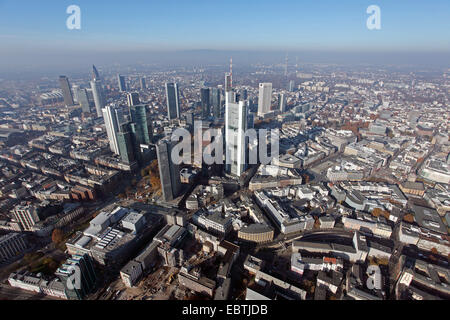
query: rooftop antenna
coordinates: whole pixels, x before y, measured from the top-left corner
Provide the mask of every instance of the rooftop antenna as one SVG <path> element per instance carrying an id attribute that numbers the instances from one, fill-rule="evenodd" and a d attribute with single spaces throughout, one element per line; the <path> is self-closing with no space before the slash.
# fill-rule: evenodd
<path id="1" fill-rule="evenodd" d="M 288 53 L 286 53 L 285 64 L 285 76 L 289 75 L 288 74 Z"/>
<path id="2" fill-rule="evenodd" d="M 230 84 L 231 89 L 233 87 L 233 83 L 232 70 L 233 63 L 232 62 L 232 58 L 231 56 L 230 63 L 230 75 L 231 79 Z"/>

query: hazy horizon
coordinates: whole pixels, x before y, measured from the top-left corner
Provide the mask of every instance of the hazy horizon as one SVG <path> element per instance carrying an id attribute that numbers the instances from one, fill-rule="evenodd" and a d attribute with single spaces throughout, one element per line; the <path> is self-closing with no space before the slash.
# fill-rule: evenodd
<path id="1" fill-rule="evenodd" d="M 261 0 L 257 2 L 232 0 L 225 3 L 202 0 L 190 1 L 160 0 L 142 1 L 130 0 L 126 2 L 112 1 L 63 0 L 59 1 L 0 0 L 0 77 L 23 73 L 64 73 L 86 68 L 93 63 L 100 65 L 120 64 L 131 65 L 137 62 L 166 65 L 226 64 L 232 54 L 236 65 L 252 63 L 282 63 L 287 52 L 292 62 L 297 56 L 300 63 L 360 63 L 376 65 L 400 64 L 433 67 L 449 67 L 450 55 L 450 41 L 448 31 L 450 27 L 450 1 L 436 0 L 431 3 L 417 0 L 407 1 L 339 1 Z M 366 10 L 372 5 L 380 6 L 380 29 L 369 30 L 366 23 L 370 15 Z M 80 29 L 69 30 L 66 23 L 71 14 L 66 12 L 72 4 L 80 7 Z"/>

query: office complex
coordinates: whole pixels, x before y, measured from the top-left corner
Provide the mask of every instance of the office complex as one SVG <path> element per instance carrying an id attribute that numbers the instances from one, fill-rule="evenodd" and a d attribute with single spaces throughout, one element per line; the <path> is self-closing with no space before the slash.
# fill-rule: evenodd
<path id="1" fill-rule="evenodd" d="M 117 134 L 117 140 L 119 152 L 121 159 L 124 163 L 129 164 L 136 160 L 136 150 L 137 148 L 135 139 L 135 135 L 133 134 L 132 123 L 128 122 L 129 123 L 124 123 L 119 126 L 119 131 Z"/>
<path id="2" fill-rule="evenodd" d="M 81 106 L 83 114 L 84 113 L 89 113 L 91 112 L 89 99 L 88 98 L 88 94 L 86 89 L 78 88 L 78 95 L 77 93 L 78 99 L 78 104 Z"/>
<path id="3" fill-rule="evenodd" d="M 92 292 L 96 285 L 97 278 L 92 259 L 88 254 L 83 255 L 73 255 L 63 263 L 61 267 L 56 271 L 55 275 L 59 277 L 64 285 L 67 298 L 71 300 L 81 300 L 87 297 Z"/>
<path id="4" fill-rule="evenodd" d="M 181 186 L 180 173 L 179 166 L 172 161 L 171 155 L 173 144 L 172 142 L 165 140 L 161 140 L 156 146 L 160 177 L 163 197 L 165 201 L 171 201 L 180 195 Z"/>
<path id="5" fill-rule="evenodd" d="M 202 117 L 206 119 L 207 118 L 210 116 L 210 89 L 208 88 L 201 88 L 200 92 L 201 100 L 202 113 Z"/>
<path id="6" fill-rule="evenodd" d="M 145 105 L 134 105 L 129 108 L 131 120 L 135 126 L 135 133 L 138 144 L 150 144 L 152 140 L 152 122 L 149 114 Z"/>
<path id="7" fill-rule="evenodd" d="M 72 92 L 70 85 L 69 80 L 66 76 L 60 76 L 59 79 L 61 89 L 63 94 L 64 99 L 64 103 L 67 107 L 68 106 L 74 105 L 74 100 Z"/>
<path id="8" fill-rule="evenodd" d="M 278 97 L 278 110 L 281 112 L 285 112 L 286 110 L 286 98 L 285 94 L 279 94 Z"/>
<path id="9" fill-rule="evenodd" d="M 102 117 L 102 109 L 105 107 L 106 103 L 104 95 L 101 81 L 97 79 L 90 81 L 90 83 L 93 95 L 95 105 L 97 116 L 98 117 Z"/>
<path id="10" fill-rule="evenodd" d="M 110 146 L 111 151 L 118 155 L 120 154 L 117 139 L 117 134 L 119 130 L 120 121 L 119 116 L 118 110 L 113 107 L 108 106 L 102 109 L 103 117 Z"/>
<path id="11" fill-rule="evenodd" d="M 247 109 L 245 104 L 242 100 L 238 103 L 228 102 L 227 100 L 225 108 L 225 142 L 226 148 L 225 152 L 226 156 L 226 171 L 231 174 L 239 177 L 246 170 L 246 151 L 247 153 L 245 132 L 247 129 Z"/>
<path id="12" fill-rule="evenodd" d="M 272 94 L 272 83 L 260 83 L 259 86 L 258 110 L 258 116 L 261 116 L 269 112 L 270 112 L 271 108 Z"/>
<path id="13" fill-rule="evenodd" d="M 147 89 L 146 80 L 144 77 L 141 77 L 140 80 L 140 86 L 141 90 L 145 90 Z"/>
<path id="14" fill-rule="evenodd" d="M 128 107 L 131 107 L 140 104 L 139 94 L 137 92 L 133 92 L 131 93 L 127 93 L 127 103 Z"/>
<path id="15" fill-rule="evenodd" d="M 118 75 L 117 77 L 119 89 L 120 92 L 125 92 L 127 89 L 126 84 L 125 77 L 121 75 Z"/>
<path id="16" fill-rule="evenodd" d="M 221 90 L 218 88 L 211 88 L 210 93 L 211 94 L 210 98 L 212 110 L 213 115 L 215 119 L 219 119 L 221 115 Z"/>
<path id="17" fill-rule="evenodd" d="M 167 108 L 168 116 L 169 120 L 175 119 L 180 117 L 180 113 L 179 94 L 178 85 L 175 83 L 166 83 L 166 96 Z"/>

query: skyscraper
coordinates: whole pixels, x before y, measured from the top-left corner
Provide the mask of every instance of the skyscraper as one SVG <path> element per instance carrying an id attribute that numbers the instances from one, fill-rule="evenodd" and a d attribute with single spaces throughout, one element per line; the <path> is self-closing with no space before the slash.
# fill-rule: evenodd
<path id="1" fill-rule="evenodd" d="M 118 81 L 119 89 L 121 92 L 125 92 L 126 90 L 126 86 L 125 77 L 119 74 L 117 77 Z"/>
<path id="2" fill-rule="evenodd" d="M 285 94 L 279 94 L 278 97 L 278 108 L 281 112 L 285 112 L 286 108 L 286 98 Z"/>
<path id="3" fill-rule="evenodd" d="M 161 140 L 156 147 L 159 170 L 160 177 L 163 197 L 165 201 L 170 201 L 178 197 L 180 193 L 181 189 L 181 184 L 179 166 L 174 163 L 171 158 L 171 153 L 173 146 L 174 142 L 166 140 Z"/>
<path id="4" fill-rule="evenodd" d="M 231 73 L 226 73 L 225 76 L 225 92 L 228 92 L 232 91 L 232 77 Z"/>
<path id="5" fill-rule="evenodd" d="M 152 139 L 152 127 L 151 120 L 149 114 L 145 105 L 134 105 L 129 108 L 131 120 L 135 125 L 135 131 L 136 139 L 138 144 L 150 144 Z"/>
<path id="6" fill-rule="evenodd" d="M 175 83 L 166 83 L 166 96 L 167 104 L 168 116 L 169 120 L 175 119 L 180 117 L 179 95 L 178 85 Z"/>
<path id="7" fill-rule="evenodd" d="M 147 88 L 146 83 L 146 79 L 143 77 L 141 77 L 140 80 L 140 84 L 141 90 L 146 90 Z"/>
<path id="8" fill-rule="evenodd" d="M 70 85 L 69 80 L 66 76 L 61 76 L 59 77 L 60 87 L 61 87 L 64 99 L 64 104 L 67 106 L 75 105 L 74 104 L 73 96 Z"/>
<path id="9" fill-rule="evenodd" d="M 120 129 L 117 135 L 118 146 L 120 155 L 122 161 L 128 164 L 136 160 L 135 150 L 135 142 L 133 138 L 132 127 L 131 129 L 131 124 L 132 123 L 128 122 L 120 125 Z"/>
<path id="10" fill-rule="evenodd" d="M 91 66 L 93 67 L 92 74 L 92 80 L 100 80 L 100 78 L 97 68 L 96 69 L 95 65 Z"/>
<path id="11" fill-rule="evenodd" d="M 89 99 L 88 98 L 87 90 L 83 88 L 78 88 L 78 102 L 82 109 L 82 112 L 85 113 L 89 113 L 91 112 Z"/>
<path id="12" fill-rule="evenodd" d="M 200 92 L 201 96 L 202 115 L 203 118 L 208 118 L 210 114 L 210 89 L 208 88 L 201 88 Z"/>
<path id="13" fill-rule="evenodd" d="M 226 167 L 226 172 L 239 177 L 246 169 L 246 143 L 245 132 L 247 129 L 248 118 L 247 120 L 247 109 L 243 100 L 237 103 L 226 101 L 225 114 L 225 130 L 226 160 L 227 158 Z"/>
<path id="14" fill-rule="evenodd" d="M 128 107 L 129 107 L 140 104 L 139 94 L 136 92 L 132 92 L 134 93 L 128 93 L 127 96 L 127 103 Z"/>
<path id="15" fill-rule="evenodd" d="M 68 259 L 59 267 L 55 273 L 55 275 L 59 277 L 65 288 L 65 292 L 69 300 L 82 300 L 89 294 L 92 292 L 96 285 L 97 277 L 93 264 L 92 258 L 87 254 L 82 255 L 72 255 L 72 257 Z"/>
<path id="16" fill-rule="evenodd" d="M 106 107 L 102 109 L 103 116 L 110 145 L 111 151 L 118 155 L 120 155 L 117 139 L 117 134 L 119 129 L 120 122 L 118 113 L 116 108 L 110 106 L 106 106 Z"/>
<path id="17" fill-rule="evenodd" d="M 101 81 L 99 80 L 93 80 L 90 82 L 93 95 L 97 116 L 100 117 L 102 116 L 102 109 L 105 107 L 106 103 L 103 92 L 102 87 Z"/>
<path id="18" fill-rule="evenodd" d="M 290 92 L 294 92 L 295 90 L 295 81 L 293 80 L 292 79 L 289 83 L 289 90 Z"/>
<path id="19" fill-rule="evenodd" d="M 220 115 L 221 99 L 221 90 L 218 88 L 212 88 L 211 91 L 211 105 L 213 110 L 213 114 L 214 118 L 219 119 L 221 114 Z"/>
<path id="20" fill-rule="evenodd" d="M 259 90 L 258 111 L 258 116 L 261 116 L 269 112 L 270 112 L 271 107 L 272 91 L 272 83 L 260 83 L 259 86 Z"/>

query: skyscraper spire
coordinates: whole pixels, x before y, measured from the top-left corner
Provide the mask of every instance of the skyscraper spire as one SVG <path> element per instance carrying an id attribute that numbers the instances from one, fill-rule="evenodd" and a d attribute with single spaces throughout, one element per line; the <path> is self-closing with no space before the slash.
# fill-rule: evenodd
<path id="1" fill-rule="evenodd" d="M 285 76 L 289 75 L 288 74 L 288 53 L 286 53 L 285 64 Z"/>
<path id="2" fill-rule="evenodd" d="M 231 56 L 230 63 L 230 75 L 231 79 L 230 80 L 230 84 L 231 88 L 233 87 L 233 83 L 232 70 L 233 63 L 232 62 L 232 58 Z"/>

